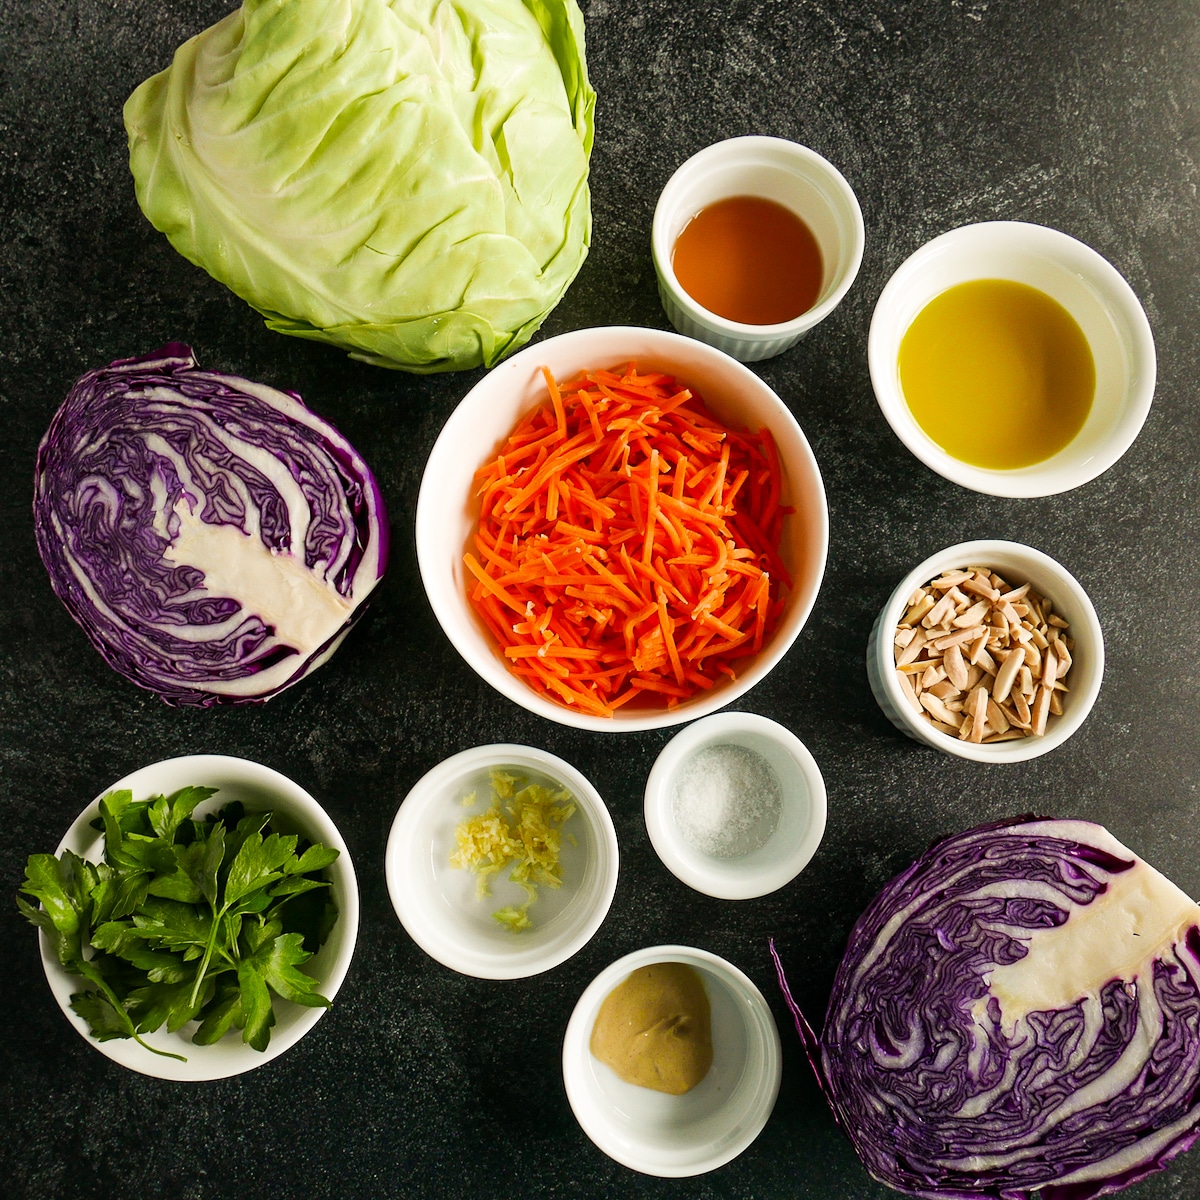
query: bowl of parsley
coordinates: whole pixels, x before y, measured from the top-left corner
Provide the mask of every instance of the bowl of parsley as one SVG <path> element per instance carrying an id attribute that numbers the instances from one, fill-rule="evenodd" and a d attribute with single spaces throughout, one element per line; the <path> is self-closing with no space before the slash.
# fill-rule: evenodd
<path id="1" fill-rule="evenodd" d="M 42 961 L 51 991 L 73 1027 L 111 1060 L 145 1075 L 197 1082 L 234 1076 L 276 1058 L 311 1030 L 341 987 L 353 954 L 358 928 L 358 887 L 348 849 L 332 820 L 308 792 L 279 772 L 251 761 L 220 755 L 193 755 L 166 760 L 137 770 L 106 789 L 77 817 L 54 854 L 31 854 L 18 906 L 39 931 Z"/>

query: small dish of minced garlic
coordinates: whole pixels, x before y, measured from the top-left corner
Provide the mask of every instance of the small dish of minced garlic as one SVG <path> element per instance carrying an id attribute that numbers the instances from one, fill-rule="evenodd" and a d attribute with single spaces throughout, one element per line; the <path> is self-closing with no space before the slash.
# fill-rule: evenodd
<path id="1" fill-rule="evenodd" d="M 1031 758 L 1059 744 L 1081 724 L 1097 694 L 1103 670 L 1103 644 L 1098 618 L 1081 586 L 1061 565 L 1030 547 L 999 541 L 967 543 L 930 558 L 901 582 L 877 620 L 867 659 L 872 687 L 884 711 L 897 726 L 916 739 L 962 757 L 999 761 Z"/>

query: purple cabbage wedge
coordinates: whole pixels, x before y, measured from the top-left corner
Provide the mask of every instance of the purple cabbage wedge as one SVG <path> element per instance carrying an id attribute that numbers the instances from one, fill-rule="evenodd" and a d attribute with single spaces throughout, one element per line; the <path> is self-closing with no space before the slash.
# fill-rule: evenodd
<path id="1" fill-rule="evenodd" d="M 386 565 L 388 530 L 382 499 L 370 469 L 343 436 L 304 405 L 299 396 L 233 376 L 198 369 L 190 347 L 172 342 L 156 354 L 117 361 L 80 378 L 53 419 L 38 451 L 34 503 L 37 543 L 55 592 L 104 658 L 121 674 L 173 705 L 262 702 L 300 680 L 329 658 L 359 615 Z"/>
<path id="2" fill-rule="evenodd" d="M 1200 1113 L 1200 907 L 1096 823 L 1026 817 L 940 840 L 880 893 L 854 927 L 835 979 L 823 1034 L 818 1040 L 788 994 L 802 1039 L 838 1122 L 875 1179 L 911 1195 L 934 1198 L 1080 1200 L 1113 1192 L 1163 1167 L 1197 1138 Z"/>

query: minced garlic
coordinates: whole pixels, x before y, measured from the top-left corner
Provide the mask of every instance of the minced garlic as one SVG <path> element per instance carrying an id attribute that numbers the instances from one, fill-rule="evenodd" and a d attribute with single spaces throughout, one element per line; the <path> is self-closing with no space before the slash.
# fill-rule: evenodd
<path id="1" fill-rule="evenodd" d="M 462 820 L 455 829 L 456 847 L 450 858 L 451 865 L 473 871 L 477 876 L 477 896 L 489 895 L 491 875 L 512 866 L 509 878 L 526 892 L 525 904 L 498 909 L 492 916 L 515 932 L 529 927 L 528 907 L 537 899 L 539 885 L 556 888 L 562 885 L 559 859 L 563 834 L 560 827 L 575 813 L 575 800 L 567 789 L 553 790 L 500 768 L 491 771 L 491 795 L 488 810 Z M 464 804 L 474 804 L 477 798 L 473 792 L 464 797 Z"/>

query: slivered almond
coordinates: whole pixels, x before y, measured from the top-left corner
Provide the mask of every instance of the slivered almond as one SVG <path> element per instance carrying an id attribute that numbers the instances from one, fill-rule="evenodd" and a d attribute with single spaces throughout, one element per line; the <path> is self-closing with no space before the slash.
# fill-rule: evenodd
<path id="1" fill-rule="evenodd" d="M 928 629 L 932 628 L 940 624 L 950 613 L 954 612 L 954 601 L 950 592 L 946 592 L 921 619 L 921 624 Z"/>
<path id="2" fill-rule="evenodd" d="M 925 594 L 913 603 L 909 608 L 902 621 L 902 625 L 916 625 L 934 606 L 936 602 L 933 596 Z"/>
<path id="3" fill-rule="evenodd" d="M 972 726 L 969 737 L 971 741 L 977 743 L 982 741 L 985 732 L 987 712 L 988 694 L 986 688 L 978 687 L 971 694 L 967 709 L 972 722 Z"/>
<path id="4" fill-rule="evenodd" d="M 1044 735 L 1049 714 L 1049 707 L 1052 688 L 1039 688 L 1032 710 L 1032 731 L 1035 736 L 1040 736 Z"/>
<path id="5" fill-rule="evenodd" d="M 962 629 L 945 635 L 939 638 L 930 638 L 934 650 L 944 651 L 951 646 L 960 646 L 967 642 L 974 641 L 982 627 L 976 626 L 966 629 Z"/>
<path id="6" fill-rule="evenodd" d="M 962 717 L 951 711 L 942 700 L 928 693 L 923 693 L 920 698 L 921 703 L 934 719 L 957 730 L 962 722 Z"/>
<path id="7" fill-rule="evenodd" d="M 998 596 L 997 590 L 986 581 L 977 577 L 966 582 L 961 585 L 963 591 L 993 602 Z"/>
<path id="8" fill-rule="evenodd" d="M 1019 649 L 1013 649 L 1004 660 L 997 672 L 992 689 L 993 698 L 998 702 L 1004 701 L 1009 695 L 1024 660 L 1024 656 Z"/>
<path id="9" fill-rule="evenodd" d="M 973 575 L 970 570 L 958 570 L 944 573 L 928 585 L 941 591 L 946 591 L 971 579 Z"/>
<path id="10" fill-rule="evenodd" d="M 919 657 L 928 640 L 928 633 L 923 629 L 917 629 L 913 638 L 897 658 L 897 666 L 903 666 L 908 663 L 915 662 Z"/>
<path id="11" fill-rule="evenodd" d="M 1064 639 L 1058 638 L 1052 643 L 1056 657 L 1060 660 L 1057 675 L 1061 677 L 1066 674 L 1072 664 L 1072 660 L 1070 652 L 1066 647 Z"/>
<path id="12" fill-rule="evenodd" d="M 910 706 L 917 714 L 921 714 L 923 710 L 920 702 L 906 674 L 900 673 L 899 678 L 901 690 Z"/>
<path id="13" fill-rule="evenodd" d="M 990 609 L 989 602 L 982 600 L 953 619 L 953 625 L 958 628 L 975 627 L 980 625 Z"/>
<path id="14" fill-rule="evenodd" d="M 986 628 L 976 640 L 971 643 L 969 656 L 969 660 L 972 665 L 980 665 L 982 657 L 986 656 L 986 649 L 988 638 L 988 634 Z"/>
<path id="15" fill-rule="evenodd" d="M 1032 698 L 1034 693 L 1034 685 L 1032 671 L 1026 662 L 1020 666 L 1018 673 L 1018 681 L 1017 686 L 1022 695 L 1028 698 Z"/>
<path id="16" fill-rule="evenodd" d="M 1055 653 L 1044 655 L 1041 682 L 1042 689 L 1053 690 L 1060 661 Z"/>
<path id="17" fill-rule="evenodd" d="M 966 691 L 968 687 L 968 671 L 959 645 L 955 644 L 946 648 L 943 660 L 943 665 L 947 679 L 956 688 L 961 691 Z"/>

